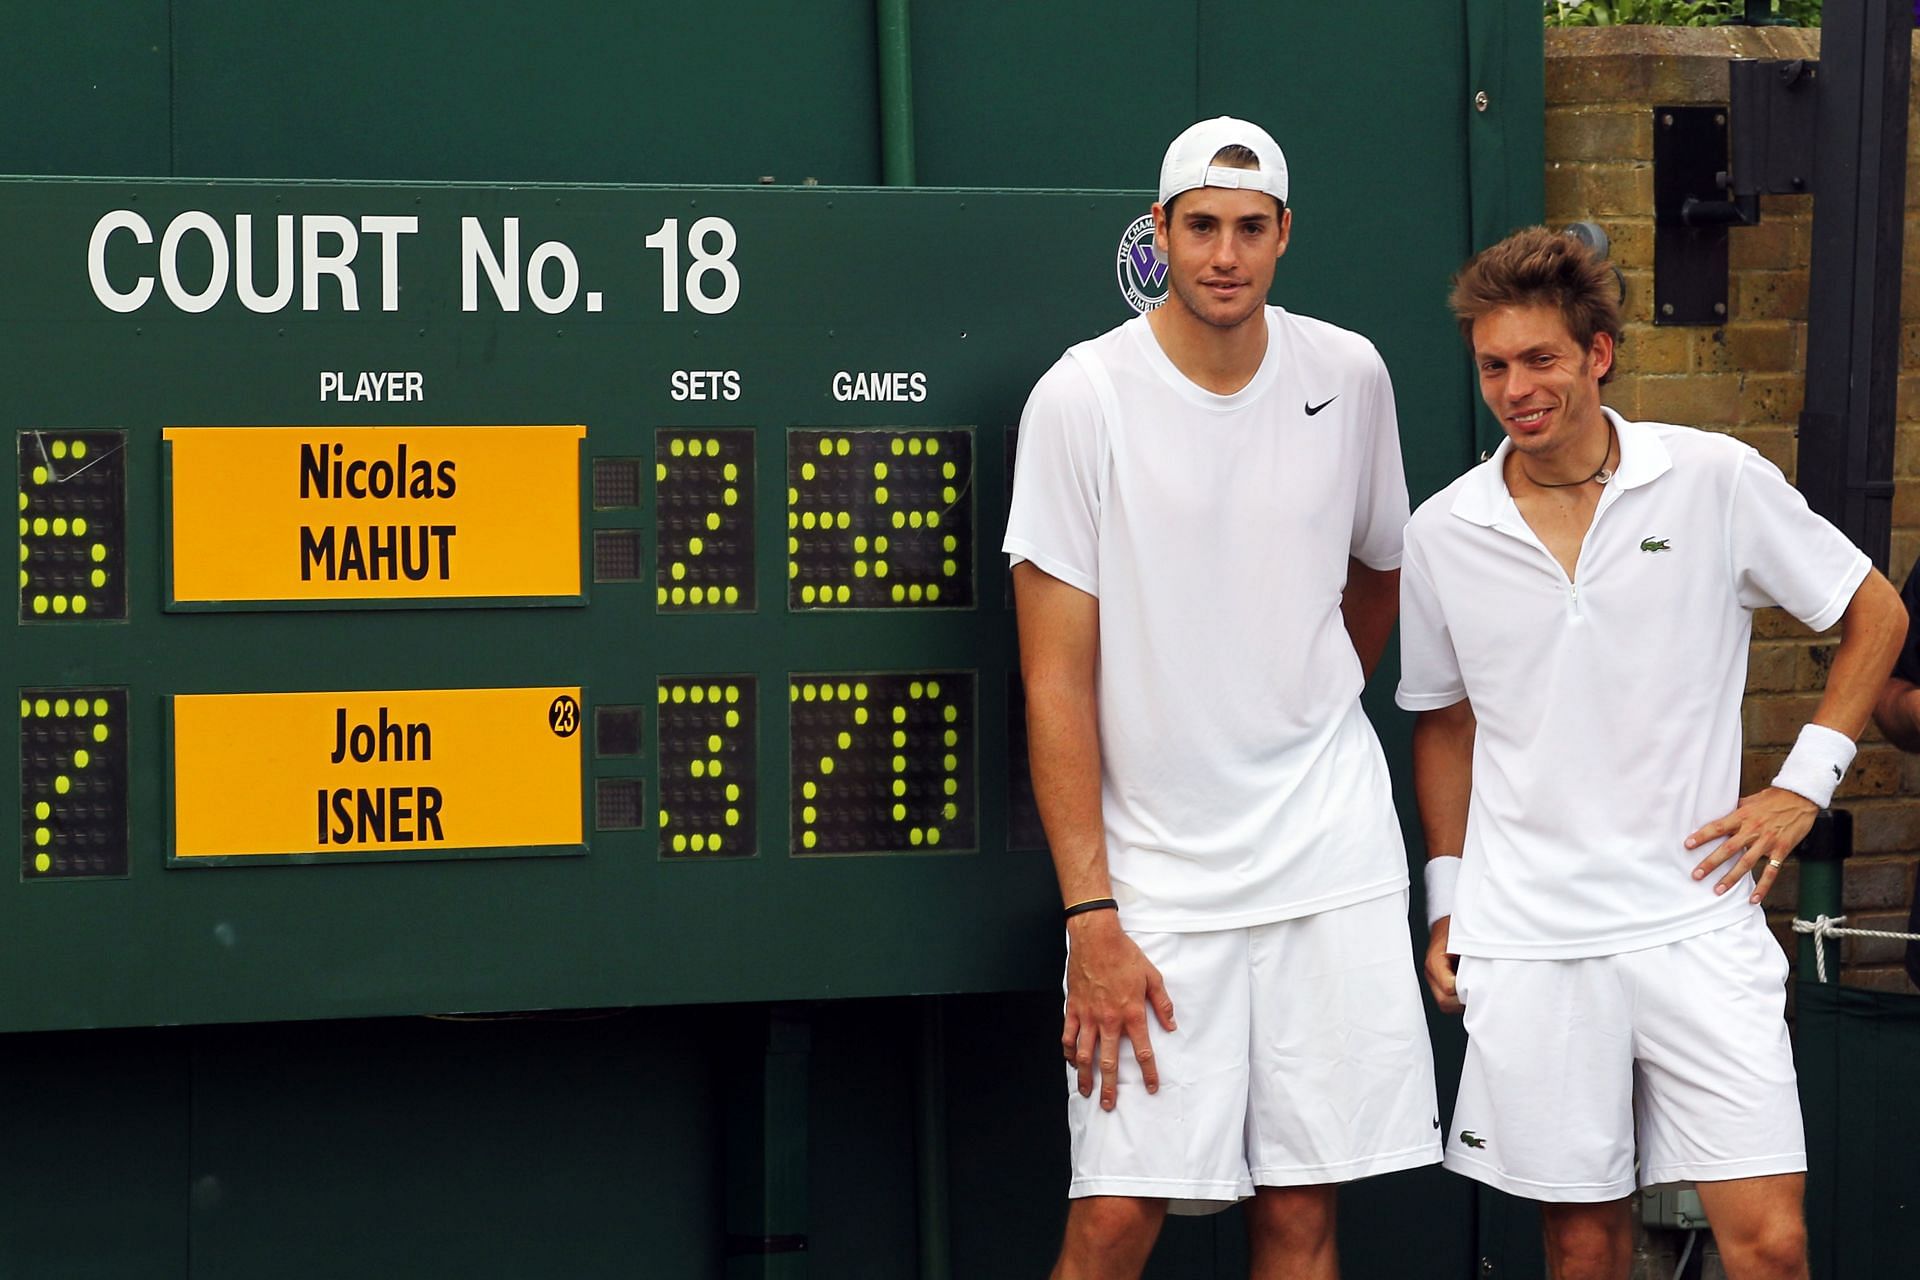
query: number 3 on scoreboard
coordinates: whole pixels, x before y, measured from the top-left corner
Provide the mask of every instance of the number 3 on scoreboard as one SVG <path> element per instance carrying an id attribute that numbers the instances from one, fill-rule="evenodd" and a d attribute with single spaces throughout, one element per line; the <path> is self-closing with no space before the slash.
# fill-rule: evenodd
<path id="1" fill-rule="evenodd" d="M 694 309 L 707 315 L 729 312 L 737 300 L 740 287 L 739 273 L 731 260 L 738 241 L 734 226 L 724 218 L 709 215 L 692 223 L 686 235 L 691 262 L 686 271 L 685 287 L 688 300 Z M 662 253 L 662 307 L 666 313 L 680 310 L 679 219 L 669 217 L 642 243 Z M 709 294 L 703 286 L 708 275 L 719 275 L 721 283 L 718 294 Z M 717 238 L 718 249 L 709 253 L 708 245 Z"/>

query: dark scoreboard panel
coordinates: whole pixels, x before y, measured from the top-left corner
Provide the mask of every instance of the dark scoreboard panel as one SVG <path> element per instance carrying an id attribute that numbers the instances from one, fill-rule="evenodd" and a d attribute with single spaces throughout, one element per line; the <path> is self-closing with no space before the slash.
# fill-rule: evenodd
<path id="1" fill-rule="evenodd" d="M 790 732 L 790 851 L 797 855 L 977 849 L 978 805 L 975 759 L 975 678 L 972 672 L 801 673 L 789 683 Z"/>
<path id="2" fill-rule="evenodd" d="M 973 431 L 947 430 L 796 431 L 789 435 L 787 453 L 788 607 L 805 609 L 971 608 L 975 600 L 972 483 Z"/>
<path id="3" fill-rule="evenodd" d="M 89 181 L 0 183 L 6 429 L 15 433 L 21 594 L 4 656 L 18 688 L 17 878 L 0 887 L 0 945 L 20 980 L 0 994 L 1 1029 L 1043 988 L 1057 981 L 1056 895 L 1024 778 L 1015 641 L 1001 554 L 1012 432 L 1029 387 L 1066 346 L 1129 317 L 1115 256 L 1147 199 L 1125 194 L 411 187 Z"/>
<path id="4" fill-rule="evenodd" d="M 756 607 L 754 540 L 754 431 L 729 427 L 720 431 L 662 430 L 656 433 L 656 488 L 654 544 L 658 551 L 656 608 L 662 612 L 692 610 L 752 611 Z"/>

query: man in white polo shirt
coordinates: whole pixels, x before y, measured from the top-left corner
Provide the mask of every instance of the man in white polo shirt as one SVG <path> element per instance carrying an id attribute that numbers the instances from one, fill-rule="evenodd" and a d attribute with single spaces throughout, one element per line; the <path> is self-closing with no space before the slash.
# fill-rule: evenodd
<path id="1" fill-rule="evenodd" d="M 1620 329 L 1612 274 L 1571 239 L 1535 227 L 1482 252 L 1457 276 L 1451 302 L 1476 361 L 1482 395 L 1508 436 L 1493 456 L 1421 506 L 1406 531 L 1399 705 L 1416 712 L 1414 776 L 1429 848 L 1429 986 L 1445 1010 L 1464 1009 L 1470 1044 L 1445 1149 L 1448 1168 L 1542 1204 L 1551 1273 L 1560 1280 L 1626 1280 L 1632 1251 L 1627 1196 L 1639 1185 L 1695 1180 L 1731 1280 L 1801 1280 L 1807 1275 L 1802 1207 L 1805 1158 L 1793 1063 L 1782 1015 L 1787 964 L 1760 907 L 1783 864 L 1841 779 L 1905 631 L 1905 612 L 1890 584 L 1755 451 L 1732 438 L 1664 424 L 1626 421 L 1600 404 Z M 1742 698 L 1753 609 L 1778 605 L 1816 631 L 1842 626 L 1824 696 L 1771 785 L 1740 798 Z"/>
<path id="2" fill-rule="evenodd" d="M 1389 377 L 1374 347 L 1358 335 L 1265 304 L 1291 226 L 1285 158 L 1265 130 L 1225 117 L 1191 127 L 1168 148 L 1153 216 L 1171 287 L 1164 306 L 1070 350 L 1037 384 L 1021 421 L 1016 482 L 1004 548 L 1013 559 L 1034 784 L 1065 904 L 1069 955 L 1063 1035 L 1073 1167 L 1067 1233 L 1054 1277 L 1112 1280 L 1141 1273 L 1170 1203 L 1216 1208 L 1248 1196 L 1252 1275 L 1327 1280 L 1335 1276 L 1334 1184 L 1439 1159 L 1431 1058 L 1407 931 L 1406 863 L 1382 752 L 1357 698 L 1392 629 L 1406 498 Z"/>

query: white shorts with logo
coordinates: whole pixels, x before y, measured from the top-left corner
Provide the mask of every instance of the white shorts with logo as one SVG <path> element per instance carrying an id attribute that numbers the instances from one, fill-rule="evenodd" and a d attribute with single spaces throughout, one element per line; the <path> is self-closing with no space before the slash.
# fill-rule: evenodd
<path id="1" fill-rule="evenodd" d="M 1172 1199 L 1174 1212 L 1211 1212 L 1252 1194 L 1254 1186 L 1323 1185 L 1437 1162 L 1441 1156 L 1431 1050 L 1409 936 L 1405 891 L 1301 918 L 1233 930 L 1132 935 L 1166 982 L 1179 1030 L 1169 1033 L 1149 1014 L 1160 1079 L 1159 1092 L 1148 1095 L 1129 1045 L 1121 1044 L 1117 1107 L 1101 1111 L 1098 1088 L 1082 1099 L 1071 1064 L 1066 1071 L 1072 1162 L 1071 1197 L 1110 1195 Z"/>
<path id="2" fill-rule="evenodd" d="M 1743 1178 L 1805 1171 L 1805 1147 L 1793 1057 L 1783 1014 L 1788 961 L 1757 909 L 1740 922 L 1669 944 L 1623 954 L 1566 960 L 1460 958 L 1458 981 L 1469 1039 L 1458 1098 L 1447 1136 L 1445 1167 L 1516 1195 L 1548 1202 L 1601 1202 L 1624 1197 L 1635 1188 L 1636 1132 L 1640 1185 Z"/>

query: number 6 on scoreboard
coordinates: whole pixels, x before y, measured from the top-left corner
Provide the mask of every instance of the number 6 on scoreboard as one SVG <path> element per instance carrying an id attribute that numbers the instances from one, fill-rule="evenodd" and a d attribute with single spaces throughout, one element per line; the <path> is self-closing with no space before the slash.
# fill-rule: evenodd
<path id="1" fill-rule="evenodd" d="M 737 244 L 737 234 L 732 224 L 724 218 L 709 216 L 695 221 L 687 231 L 687 244 L 692 261 L 687 270 L 685 284 L 688 300 L 695 310 L 709 315 L 728 312 L 737 301 L 740 285 L 739 274 L 731 259 Z M 677 218 L 668 218 L 642 243 L 662 253 L 662 307 L 665 312 L 677 312 L 680 306 L 679 223 Z M 722 283 L 717 296 L 704 292 L 702 281 L 710 274 L 720 275 Z M 710 254 L 706 247 L 710 237 L 718 237 L 719 248 Z"/>

